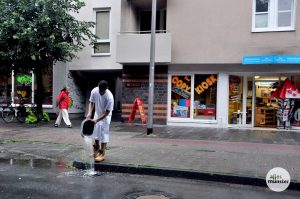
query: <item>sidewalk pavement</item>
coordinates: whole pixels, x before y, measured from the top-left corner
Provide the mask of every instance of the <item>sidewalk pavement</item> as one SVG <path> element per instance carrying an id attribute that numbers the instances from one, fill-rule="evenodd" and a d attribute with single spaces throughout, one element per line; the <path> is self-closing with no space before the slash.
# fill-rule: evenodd
<path id="1" fill-rule="evenodd" d="M 114 121 L 111 125 L 110 137 L 105 162 L 95 163 L 95 170 L 114 171 L 145 174 L 151 174 L 165 176 L 180 177 L 246 184 L 266 186 L 265 177 L 269 170 L 275 167 L 283 167 L 290 173 L 293 189 L 300 190 L 300 131 L 236 129 L 226 129 L 186 127 L 154 126 L 152 135 L 146 136 L 146 126 L 138 125 L 131 125 Z M 80 133 L 80 125 L 82 120 L 72 120 L 73 128 L 69 129 L 64 126 L 57 128 L 53 126 L 54 121 L 47 124 L 29 125 L 16 123 L 10 124 L 0 122 L 0 140 L 2 140 L 0 158 L 5 158 L 4 151 L 8 151 L 16 153 L 24 153 L 20 158 L 29 157 L 48 158 L 56 161 L 61 160 L 73 162 L 76 167 L 83 167 L 78 157 L 83 148 L 84 143 Z M 2 143 L 13 143 L 7 150 Z M 36 148 L 27 148 L 26 143 L 34 144 Z M 57 149 L 53 148 L 53 144 Z"/>

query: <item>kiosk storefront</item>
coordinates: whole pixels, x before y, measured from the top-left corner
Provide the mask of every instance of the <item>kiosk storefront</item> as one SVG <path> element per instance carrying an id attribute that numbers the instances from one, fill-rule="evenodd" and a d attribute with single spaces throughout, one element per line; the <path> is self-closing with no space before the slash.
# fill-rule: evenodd
<path id="1" fill-rule="evenodd" d="M 229 111 L 228 116 L 229 120 L 229 124 L 233 125 L 237 123 L 236 119 L 238 116 L 232 113 L 238 111 L 242 112 L 239 116 L 241 120 L 242 126 L 249 127 L 278 128 L 282 128 L 282 116 L 284 113 L 282 106 L 287 107 L 289 112 L 287 117 L 289 118 L 290 127 L 295 128 L 299 126 L 298 117 L 298 110 L 300 106 L 300 99 L 294 98 L 290 103 L 290 100 L 280 98 L 274 94 L 287 80 L 291 80 L 294 89 L 296 90 L 300 88 L 300 71 L 297 66 L 300 64 L 300 56 L 296 55 L 268 55 L 266 56 L 245 56 L 243 59 L 243 65 L 254 66 L 258 66 L 262 68 L 262 72 L 252 72 L 253 76 L 229 76 Z"/>
<path id="2" fill-rule="evenodd" d="M 183 126 L 182 125 L 205 127 L 224 128 L 278 128 L 278 122 L 277 114 L 279 105 L 279 100 L 271 96 L 280 83 L 289 78 L 297 88 L 300 89 L 300 56 L 281 56 L 254 56 L 254 62 L 248 56 L 242 64 L 195 64 L 190 66 L 186 65 L 173 65 L 169 66 L 168 77 L 168 96 L 167 125 Z M 300 100 L 296 99 L 291 118 L 291 124 L 292 128 L 300 127 Z"/>

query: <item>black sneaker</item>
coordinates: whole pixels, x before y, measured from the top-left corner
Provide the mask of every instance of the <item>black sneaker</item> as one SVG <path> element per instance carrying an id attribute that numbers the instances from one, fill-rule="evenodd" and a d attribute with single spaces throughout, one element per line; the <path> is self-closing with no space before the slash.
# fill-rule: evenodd
<path id="1" fill-rule="evenodd" d="M 53 126 L 57 127 L 60 125 L 56 124 Z"/>
<path id="2" fill-rule="evenodd" d="M 68 128 L 72 128 L 72 125 L 67 125 Z"/>

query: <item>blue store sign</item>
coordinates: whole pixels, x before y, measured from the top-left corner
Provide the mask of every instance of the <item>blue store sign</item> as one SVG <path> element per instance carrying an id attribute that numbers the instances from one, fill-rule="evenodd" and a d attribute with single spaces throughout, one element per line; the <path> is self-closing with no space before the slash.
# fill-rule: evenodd
<path id="1" fill-rule="evenodd" d="M 300 64 L 300 55 L 265 55 L 267 56 L 261 55 L 263 56 L 243 56 L 243 59 L 242 64 L 280 64 Z"/>

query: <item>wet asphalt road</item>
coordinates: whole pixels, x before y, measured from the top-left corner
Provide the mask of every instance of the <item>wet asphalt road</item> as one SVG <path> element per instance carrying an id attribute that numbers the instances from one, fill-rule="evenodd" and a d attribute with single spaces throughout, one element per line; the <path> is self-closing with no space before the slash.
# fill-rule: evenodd
<path id="1" fill-rule="evenodd" d="M 221 199 L 233 199 L 237 198 L 250 199 L 258 199 L 262 198 L 267 199 L 285 198 L 286 199 L 299 198 L 300 192 L 296 191 L 287 191 L 280 193 L 276 193 L 271 191 L 267 188 L 247 186 L 201 181 L 197 181 L 173 178 L 169 178 L 150 176 L 144 176 L 123 174 L 111 173 L 99 173 L 93 176 L 89 176 L 87 171 L 69 169 L 58 162 L 52 162 L 48 160 L 41 160 L 35 159 L 22 160 L 2 159 L 0 162 L 0 199 L 37 198 L 39 199 L 44 198 L 70 198 L 74 199 L 78 198 L 89 199 L 133 199 L 137 196 L 154 195 L 163 195 L 168 198 L 179 199 L 199 199 L 204 198 Z"/>
<path id="2" fill-rule="evenodd" d="M 12 139 L 8 139 L 0 140 L 0 199 L 5 198 L 13 199 L 24 198 L 59 198 L 114 199 L 131 199 L 136 198 L 137 194 L 143 195 L 163 194 L 169 198 L 178 199 L 199 199 L 204 198 L 215 199 L 233 199 L 237 198 L 254 199 L 300 198 L 300 191 L 286 191 L 282 193 L 276 193 L 271 191 L 266 187 L 245 186 L 212 182 L 160 177 L 150 176 L 143 176 L 112 173 L 102 173 L 97 176 L 85 176 L 86 172 L 72 169 L 70 167 L 73 160 L 82 154 L 82 146 L 72 144 L 43 142 L 39 141 L 31 141 L 28 139 Z M 19 130 L 12 130 L 4 133 L 20 135 L 23 129 Z"/>

